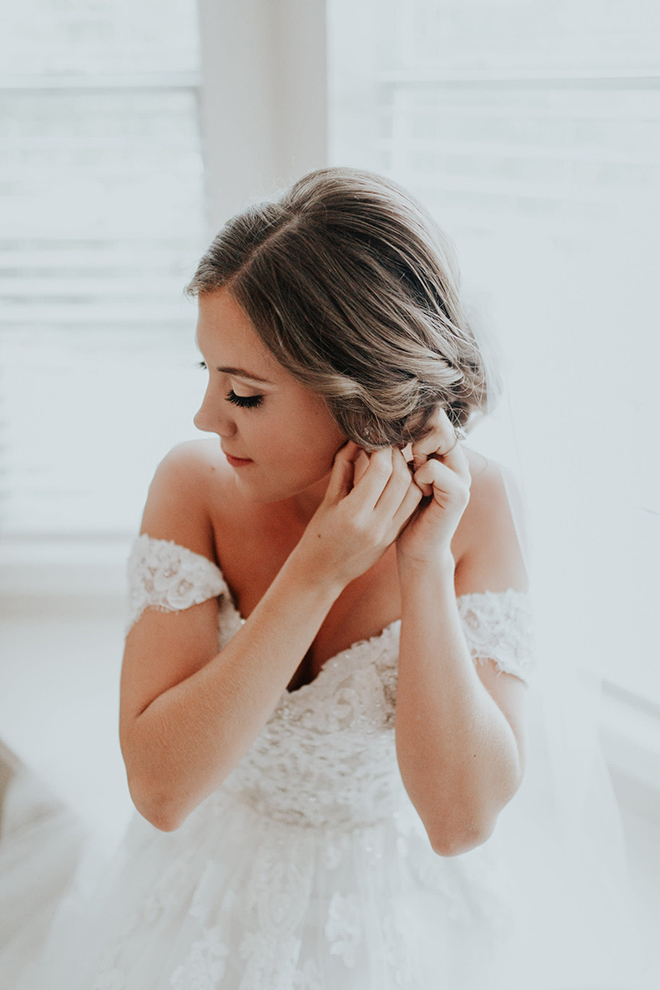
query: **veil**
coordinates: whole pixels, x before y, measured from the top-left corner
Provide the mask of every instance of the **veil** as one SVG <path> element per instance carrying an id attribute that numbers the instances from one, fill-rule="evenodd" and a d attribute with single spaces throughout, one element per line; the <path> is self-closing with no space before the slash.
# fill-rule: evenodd
<path id="1" fill-rule="evenodd" d="M 542 552 L 537 552 L 544 521 L 531 496 L 527 461 L 518 441 L 516 425 L 524 410 L 508 380 L 505 356 L 494 332 L 473 305 L 467 315 L 485 361 L 487 381 L 500 400 L 470 432 L 468 442 L 500 464 L 515 529 L 528 576 L 534 618 L 535 664 L 527 694 L 528 757 L 523 785 L 508 806 L 503 809 L 489 843 L 498 851 L 510 874 L 512 907 L 511 937 L 501 949 L 495 984 L 498 990 L 587 990 L 630 990 L 644 969 L 644 951 L 638 933 L 637 908 L 629 877 L 626 848 L 620 812 L 599 739 L 600 678 L 579 668 L 579 655 L 570 642 L 570 630 L 562 620 L 560 591 Z"/>
<path id="2" fill-rule="evenodd" d="M 536 665 L 527 694 L 528 756 L 524 784 L 501 813 L 496 829 L 486 844 L 505 867 L 510 883 L 511 916 L 507 920 L 492 980 L 474 990 L 630 990 L 643 969 L 643 951 L 638 935 L 620 815 L 598 737 L 599 680 L 581 673 L 561 613 L 561 599 L 546 572 L 545 558 L 536 549 L 544 521 L 531 496 L 525 455 L 518 441 L 517 424 L 522 411 L 506 378 L 506 367 L 491 329 L 472 311 L 468 316 L 486 363 L 486 374 L 495 396 L 502 365 L 504 383 L 498 404 L 469 432 L 469 443 L 501 464 L 511 513 L 529 578 L 536 630 Z M 59 808 L 52 813 L 57 827 L 48 831 L 59 842 L 57 859 L 46 854 L 43 815 L 29 852 L 39 847 L 43 858 L 33 856 L 32 871 L 36 890 L 51 882 L 53 899 L 68 878 L 65 854 L 74 861 L 78 853 L 67 820 L 61 830 Z M 27 789 L 16 794 L 29 807 L 42 804 L 39 791 L 33 799 L 31 781 L 26 778 Z M 43 859 L 57 867 L 51 879 Z M 21 862 L 29 851 L 24 844 L 19 848 Z M 4 872 L 6 893 L 13 897 Z"/>

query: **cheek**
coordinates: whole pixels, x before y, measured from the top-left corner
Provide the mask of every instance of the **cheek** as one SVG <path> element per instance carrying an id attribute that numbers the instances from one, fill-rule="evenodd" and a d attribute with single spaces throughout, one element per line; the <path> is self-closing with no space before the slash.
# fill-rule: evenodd
<path id="1" fill-rule="evenodd" d="M 310 428 L 312 424 L 305 424 L 301 429 L 287 435 L 275 438 L 267 454 L 268 463 L 272 466 L 273 473 L 293 489 L 304 488 L 319 481 L 331 471 L 334 457 L 343 440 L 340 434 L 322 432 Z"/>
<path id="2" fill-rule="evenodd" d="M 331 470 L 335 454 L 345 441 L 341 434 L 333 430 L 322 433 L 307 430 L 300 436 L 296 449 L 296 459 L 301 467 L 320 477 Z"/>
<path id="3" fill-rule="evenodd" d="M 289 477 L 297 477 L 313 481 L 317 480 L 331 469 L 336 447 L 329 448 L 320 443 L 318 438 L 301 436 L 290 443 L 280 446 L 276 452 L 277 462 L 281 471 Z"/>
<path id="4" fill-rule="evenodd" d="M 272 442 L 272 454 L 278 458 L 289 461 L 293 469 L 305 469 L 324 473 L 330 469 L 335 454 L 346 440 L 324 405 L 320 409 L 317 404 L 300 403 L 292 405 L 285 418 L 281 416 L 275 424 L 269 438 Z"/>
<path id="5" fill-rule="evenodd" d="M 299 417 L 301 443 L 310 451 L 316 451 L 319 457 L 333 457 L 337 450 L 346 442 L 346 438 L 325 405 L 319 406 L 314 403 L 313 407 L 300 410 Z"/>

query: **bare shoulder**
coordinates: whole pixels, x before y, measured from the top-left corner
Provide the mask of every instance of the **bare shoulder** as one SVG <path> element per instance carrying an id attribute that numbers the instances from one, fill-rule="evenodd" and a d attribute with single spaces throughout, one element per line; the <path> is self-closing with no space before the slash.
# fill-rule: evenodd
<path id="1" fill-rule="evenodd" d="M 203 439 L 181 443 L 173 448 L 159 464 L 149 489 L 140 531 L 158 539 L 172 540 L 214 560 L 216 555 L 213 537 L 212 508 L 230 496 L 233 475 L 216 441 Z"/>
<path id="2" fill-rule="evenodd" d="M 456 574 L 457 592 L 462 593 L 505 590 L 509 587 L 527 591 L 528 583 L 523 554 L 520 546 L 514 516 L 520 523 L 521 505 L 520 494 L 513 476 L 505 466 L 468 447 L 464 447 L 472 478 L 469 503 L 461 520 L 463 531 L 462 551 Z M 510 497 L 515 504 L 511 506 Z"/>
<path id="3" fill-rule="evenodd" d="M 469 447 L 463 447 L 470 467 L 471 478 L 470 499 L 466 512 L 470 512 L 473 524 L 479 519 L 486 525 L 489 518 L 499 510 L 503 509 L 507 501 L 507 487 L 515 485 L 512 475 L 505 467 L 498 462 Z M 504 480 L 505 472 L 507 477 L 506 485 Z"/>

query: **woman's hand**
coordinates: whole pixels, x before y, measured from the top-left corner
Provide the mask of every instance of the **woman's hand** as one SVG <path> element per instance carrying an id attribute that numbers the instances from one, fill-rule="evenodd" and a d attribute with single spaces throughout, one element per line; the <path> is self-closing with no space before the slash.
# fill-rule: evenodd
<path id="1" fill-rule="evenodd" d="M 444 409 L 439 406 L 432 418 L 432 430 L 425 438 L 412 445 L 412 467 L 414 482 L 424 497 L 413 516 L 397 539 L 397 549 L 399 561 L 433 562 L 451 555 L 451 541 L 463 513 L 469 501 L 471 477 L 466 455 L 457 439 L 457 435 Z"/>
<path id="2" fill-rule="evenodd" d="M 413 481 L 411 471 L 401 451 L 391 447 L 382 448 L 369 455 L 369 463 L 360 477 L 356 479 L 356 463 L 363 450 L 350 440 L 336 454 L 330 479 L 324 499 L 309 523 L 292 555 L 317 579 L 323 577 L 344 587 L 371 567 L 394 541 L 422 499 L 422 490 Z"/>

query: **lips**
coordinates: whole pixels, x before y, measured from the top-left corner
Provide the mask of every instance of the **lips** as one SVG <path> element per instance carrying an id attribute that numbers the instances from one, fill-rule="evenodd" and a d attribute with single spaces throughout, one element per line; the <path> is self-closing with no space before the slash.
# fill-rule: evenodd
<path id="1" fill-rule="evenodd" d="M 229 464 L 233 467 L 239 467 L 246 466 L 254 462 L 251 459 L 235 457 L 225 452 L 225 456 Z"/>

